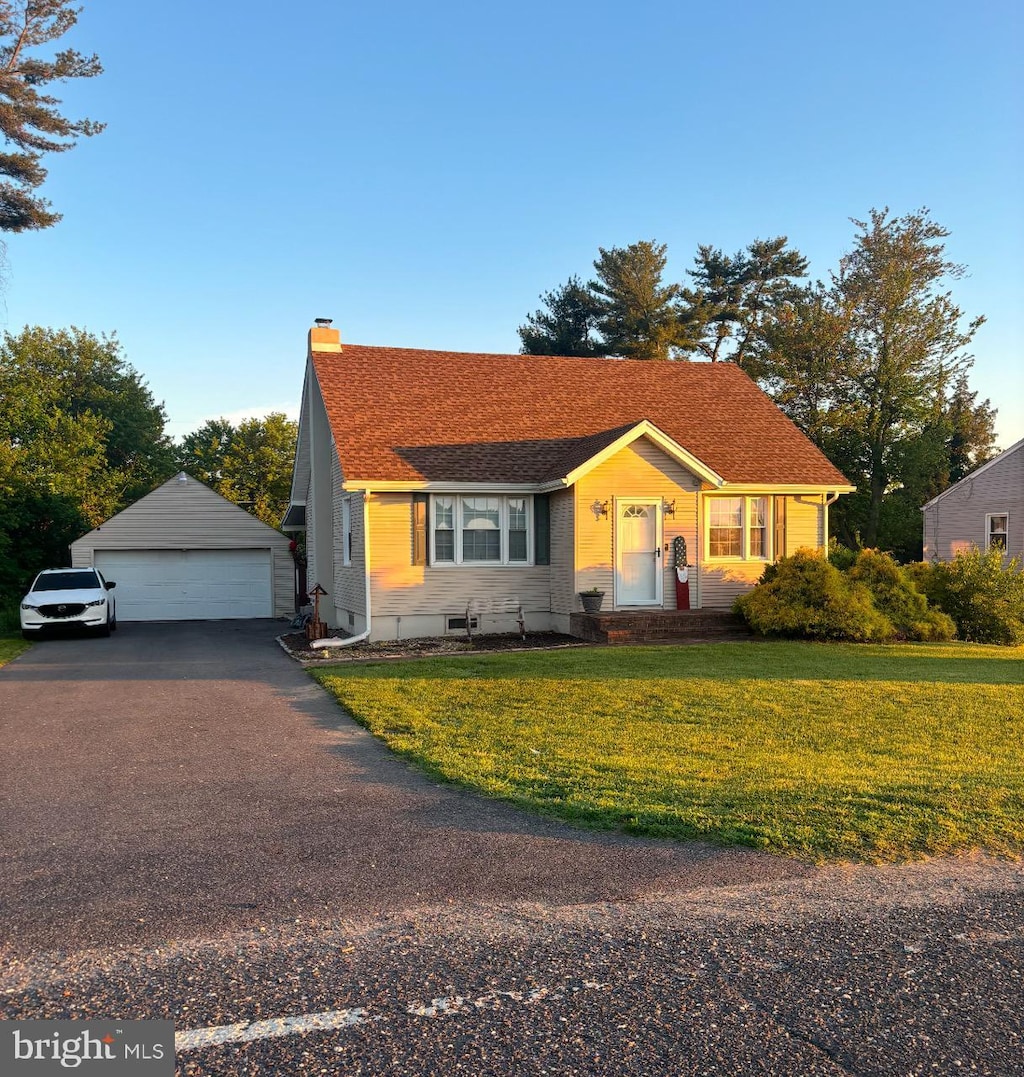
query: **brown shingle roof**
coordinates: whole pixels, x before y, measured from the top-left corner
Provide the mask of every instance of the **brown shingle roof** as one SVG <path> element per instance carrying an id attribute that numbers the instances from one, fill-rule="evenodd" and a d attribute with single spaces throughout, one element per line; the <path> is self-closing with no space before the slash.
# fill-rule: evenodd
<path id="1" fill-rule="evenodd" d="M 314 353 L 313 360 L 346 480 L 543 483 L 566 475 L 645 418 L 731 483 L 848 485 L 847 480 L 743 372 L 730 363 L 694 363 L 457 353 L 343 344 L 341 353 Z"/>

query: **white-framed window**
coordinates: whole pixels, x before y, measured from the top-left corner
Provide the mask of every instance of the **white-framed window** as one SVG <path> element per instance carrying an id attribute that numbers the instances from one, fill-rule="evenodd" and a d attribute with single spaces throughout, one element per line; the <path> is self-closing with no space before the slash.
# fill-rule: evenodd
<path id="1" fill-rule="evenodd" d="M 768 560 L 770 556 L 770 510 L 768 497 L 708 497 L 706 501 L 706 557 L 710 560 Z"/>
<path id="2" fill-rule="evenodd" d="M 986 548 L 1005 551 L 1007 547 L 1008 527 L 1008 514 L 987 514 L 986 519 Z"/>
<path id="3" fill-rule="evenodd" d="M 530 564 L 532 556 L 531 525 L 532 498 L 527 495 L 450 495 L 433 495 L 431 502 L 431 563 L 437 565 L 449 564 L 502 565 Z"/>
<path id="4" fill-rule="evenodd" d="M 343 565 L 348 566 L 352 564 L 352 527 L 351 498 L 347 497 L 342 500 L 342 539 Z"/>

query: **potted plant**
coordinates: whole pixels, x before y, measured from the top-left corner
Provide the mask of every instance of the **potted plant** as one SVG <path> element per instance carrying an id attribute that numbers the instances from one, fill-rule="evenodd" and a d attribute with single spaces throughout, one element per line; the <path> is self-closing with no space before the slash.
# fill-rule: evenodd
<path id="1" fill-rule="evenodd" d="M 605 592 L 595 587 L 579 592 L 579 597 L 583 606 L 584 612 L 590 614 L 599 612 L 602 605 Z"/>

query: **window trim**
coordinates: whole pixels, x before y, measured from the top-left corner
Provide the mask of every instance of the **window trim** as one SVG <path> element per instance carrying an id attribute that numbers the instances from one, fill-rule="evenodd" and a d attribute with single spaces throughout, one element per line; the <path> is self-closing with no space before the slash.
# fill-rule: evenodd
<path id="1" fill-rule="evenodd" d="M 352 566 L 352 500 L 351 496 L 342 498 L 342 566 L 347 567 Z"/>
<path id="2" fill-rule="evenodd" d="M 737 494 L 708 495 L 704 499 L 703 522 L 704 526 L 703 549 L 705 562 L 722 563 L 741 563 L 745 562 L 768 563 L 773 560 L 775 539 L 774 532 L 774 498 L 768 494 Z M 741 506 L 742 550 L 739 555 L 712 555 L 711 550 L 711 504 L 724 500 L 740 500 Z M 761 501 L 764 505 L 763 542 L 765 548 L 760 555 L 751 554 L 751 505 L 752 501 Z"/>
<path id="3" fill-rule="evenodd" d="M 1009 512 L 997 512 L 995 513 L 987 513 L 985 519 L 985 550 L 999 549 L 1004 553 L 1008 551 L 1009 537 Z M 995 519 L 1001 519 L 1005 520 L 1005 530 L 998 532 L 993 532 L 992 527 L 992 521 Z M 992 543 L 993 534 L 998 534 L 1002 536 L 1003 540 L 1003 546 L 994 546 Z"/>
<path id="4" fill-rule="evenodd" d="M 531 567 L 535 564 L 534 511 L 534 495 L 524 493 L 504 494 L 477 492 L 468 493 L 452 492 L 430 494 L 428 517 L 429 547 L 430 555 L 429 562 L 432 567 L 464 567 L 481 568 L 508 567 L 516 568 Z M 468 498 L 487 498 L 499 501 L 499 558 L 494 560 L 466 560 L 463 556 L 463 501 Z M 437 530 L 436 523 L 436 505 L 439 498 L 452 499 L 453 505 L 453 559 L 438 559 L 436 543 Z M 509 500 L 523 500 L 525 504 L 525 524 L 526 556 L 524 560 L 509 560 L 510 511 Z"/>

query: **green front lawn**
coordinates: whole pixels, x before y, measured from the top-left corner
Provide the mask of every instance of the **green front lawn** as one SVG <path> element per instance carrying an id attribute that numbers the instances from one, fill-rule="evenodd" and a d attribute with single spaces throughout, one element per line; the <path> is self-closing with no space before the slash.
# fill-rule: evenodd
<path id="1" fill-rule="evenodd" d="M 28 648 L 29 644 L 23 640 L 19 639 L 0 637 L 0 667 L 5 664 Z"/>
<path id="2" fill-rule="evenodd" d="M 812 859 L 841 858 L 887 861 L 978 847 L 1018 856 L 1024 848 L 1024 649 L 951 644 L 851 645 L 762 643 L 696 646 L 583 649 L 325 668 L 314 674 L 347 710 L 399 753 L 435 777 L 579 824 L 678 839 L 701 838 L 724 844 L 741 844 Z"/>

